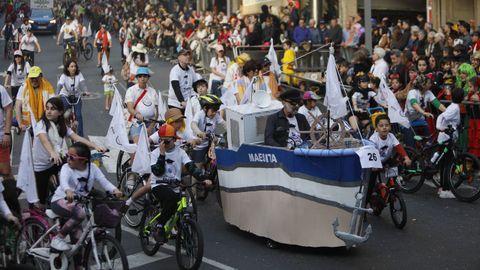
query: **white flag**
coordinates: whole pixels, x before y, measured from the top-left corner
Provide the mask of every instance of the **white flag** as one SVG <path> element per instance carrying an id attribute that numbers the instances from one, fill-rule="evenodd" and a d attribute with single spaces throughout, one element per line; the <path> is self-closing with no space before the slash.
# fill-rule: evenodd
<path id="1" fill-rule="evenodd" d="M 408 119 L 399 104 L 397 99 L 394 94 L 388 86 L 386 82 L 384 77 L 382 75 L 380 86 L 380 90 L 385 97 L 387 98 L 388 110 L 388 117 L 390 118 L 390 122 L 393 123 L 398 123 L 405 127 L 406 128 L 410 128 L 410 124 Z"/>
<path id="2" fill-rule="evenodd" d="M 92 34 L 91 23 L 89 23 L 87 30 L 87 35 L 89 38 Z"/>
<path id="3" fill-rule="evenodd" d="M 123 46 L 123 53 L 125 57 L 129 57 L 128 56 L 130 53 L 128 45 L 129 41 L 127 40 L 125 40 Z"/>
<path id="4" fill-rule="evenodd" d="M 281 72 L 280 66 L 277 57 L 276 53 L 273 45 L 274 43 L 272 38 L 270 41 L 270 46 L 269 51 L 266 57 L 270 60 L 271 64 L 272 63 L 270 67 L 270 71 L 274 72 L 277 77 L 280 76 Z"/>
<path id="5" fill-rule="evenodd" d="M 104 73 L 108 73 L 110 69 L 107 57 L 105 51 L 102 56 L 102 68 L 104 72 Z"/>
<path id="6" fill-rule="evenodd" d="M 158 120 L 166 120 L 165 118 L 165 114 L 168 109 L 166 102 L 163 101 L 163 98 L 161 93 L 159 91 L 158 96 Z"/>
<path id="7" fill-rule="evenodd" d="M 115 87 L 114 97 L 112 103 L 112 107 L 110 113 L 113 117 L 110 124 L 106 137 L 106 146 L 115 149 L 124 151 L 130 153 L 135 153 L 136 144 L 130 144 L 129 141 L 127 132 L 126 127 L 122 101 L 120 94 Z"/>
<path id="8" fill-rule="evenodd" d="M 337 73 L 335 59 L 333 55 L 334 54 L 330 54 L 327 66 L 326 75 L 326 91 L 324 104 L 330 112 L 331 118 L 334 119 L 338 119 L 344 117 L 347 113 L 347 108 L 346 103 L 348 98 L 343 96 L 341 91 L 339 79 Z"/>
<path id="9" fill-rule="evenodd" d="M 23 141 L 22 146 L 17 178 L 17 187 L 25 192 L 28 203 L 35 203 L 39 201 L 36 185 L 34 170 L 33 166 L 32 145 L 31 137 L 29 132 L 25 132 Z"/>
<path id="10" fill-rule="evenodd" d="M 145 124 L 142 124 L 142 128 L 139 135 L 139 139 L 137 148 L 134 160 L 132 164 L 132 171 L 141 174 L 147 174 L 151 173 L 150 156 L 150 150 L 149 141 Z"/>
<path id="11" fill-rule="evenodd" d="M 192 98 L 191 98 L 189 99 L 188 99 L 186 104 L 185 111 L 184 116 L 185 114 L 185 132 L 187 132 L 189 134 L 193 134 L 193 132 L 191 128 L 191 123 L 194 117 L 194 111 L 192 102 Z"/>

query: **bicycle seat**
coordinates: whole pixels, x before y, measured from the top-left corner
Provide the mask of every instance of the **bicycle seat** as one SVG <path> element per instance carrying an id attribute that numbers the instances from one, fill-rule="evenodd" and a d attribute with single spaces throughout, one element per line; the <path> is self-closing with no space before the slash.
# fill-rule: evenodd
<path id="1" fill-rule="evenodd" d="M 45 212 L 47 216 L 51 219 L 61 218 L 62 217 L 56 214 L 50 209 L 46 209 L 46 211 Z"/>

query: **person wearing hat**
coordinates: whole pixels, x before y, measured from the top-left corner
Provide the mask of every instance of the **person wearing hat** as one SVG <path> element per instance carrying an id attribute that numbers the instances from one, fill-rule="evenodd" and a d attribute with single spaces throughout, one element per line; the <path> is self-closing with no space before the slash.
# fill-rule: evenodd
<path id="1" fill-rule="evenodd" d="M 266 57 L 265 56 L 261 63 L 261 73 L 263 77 L 265 83 L 268 87 L 271 93 L 271 95 L 273 99 L 277 99 L 279 95 L 277 78 L 275 72 L 271 71 L 270 66 L 271 68 L 271 61 Z"/>
<path id="2" fill-rule="evenodd" d="M 308 139 L 309 135 L 308 133 L 299 133 L 310 130 L 310 126 L 307 120 L 303 114 L 298 113 L 298 108 L 300 107 L 302 100 L 302 95 L 300 91 L 294 90 L 288 90 L 280 95 L 280 99 L 284 107 L 279 111 L 273 114 L 268 117 L 265 132 L 265 144 L 270 146 L 285 147 L 292 149 L 301 145 L 304 141 Z"/>
<path id="3" fill-rule="evenodd" d="M 137 72 L 137 69 L 141 67 L 148 67 L 149 65 L 149 57 L 146 49 L 142 43 L 139 43 L 133 46 L 132 47 L 132 52 L 127 56 L 125 65 L 129 66 L 127 83 L 127 87 L 132 87 L 135 83 L 135 76 Z"/>
<path id="4" fill-rule="evenodd" d="M 102 57 L 103 53 L 105 53 L 107 58 L 107 62 L 109 62 L 110 49 L 112 45 L 112 39 L 110 34 L 107 30 L 104 24 L 102 24 L 99 31 L 95 34 L 95 38 L 93 44 L 94 47 L 97 48 L 97 67 L 100 67 L 102 64 Z"/>
<path id="5" fill-rule="evenodd" d="M 198 137 L 194 136 L 192 132 L 186 129 L 186 124 L 185 120 L 186 118 L 178 108 L 169 108 L 165 114 L 165 124 L 169 124 L 169 125 L 173 126 L 176 132 L 178 146 L 182 142 L 187 142 L 194 146 L 201 141 Z M 158 130 L 151 135 L 150 134 L 149 139 L 150 143 L 157 144 L 160 142 L 160 134 Z"/>
<path id="6" fill-rule="evenodd" d="M 136 76 L 137 84 L 134 85 L 128 88 L 125 95 L 125 101 L 130 116 L 128 120 L 133 123 L 130 129 L 129 137 L 137 144 L 141 128 L 140 123 L 144 122 L 147 128 L 147 133 L 151 134 L 156 122 L 155 121 L 158 117 L 158 95 L 156 90 L 147 85 L 150 75 L 149 69 L 145 67 L 140 67 L 137 71 Z"/>
<path id="7" fill-rule="evenodd" d="M 233 82 L 240 78 L 242 75 L 242 69 L 245 64 L 246 63 L 251 60 L 251 56 L 246 53 L 242 53 L 237 57 L 235 59 L 228 67 L 223 86 L 223 88 L 230 89 L 231 89 Z"/>
<path id="8" fill-rule="evenodd" d="M 159 128 L 158 133 L 160 140 L 160 144 L 151 154 L 151 168 L 152 172 L 150 176 L 150 181 L 133 193 L 122 208 L 122 212 L 126 212 L 131 204 L 144 195 L 149 192 L 159 199 L 162 206 L 162 211 L 153 232 L 153 237 L 158 244 L 164 244 L 167 240 L 163 227 L 175 212 L 180 198 L 179 190 L 171 187 L 170 184 L 175 183 L 179 184 L 182 180 L 182 172 L 184 169 L 198 181 L 202 181 L 207 187 L 211 185 L 212 181 L 206 178 L 202 170 L 198 168 L 183 149 L 174 143 L 177 138 L 175 129 L 172 125 L 164 124 Z"/>
<path id="9" fill-rule="evenodd" d="M 15 103 L 16 96 L 20 87 L 25 81 L 28 73 L 31 67 L 29 63 L 30 62 L 26 62 L 21 51 L 17 49 L 14 53 L 14 60 L 8 68 L 6 73 L 4 85 L 7 90 L 10 89 L 11 91 L 11 96 L 13 100 L 13 105 Z"/>
<path id="10" fill-rule="evenodd" d="M 389 71 L 389 67 L 387 63 L 384 59 L 386 53 L 384 49 L 380 47 L 376 47 L 373 52 L 372 59 L 374 62 L 370 70 L 370 74 L 371 72 L 375 77 L 379 77 L 380 78 L 384 76 L 387 76 Z"/>
<path id="11" fill-rule="evenodd" d="M 230 58 L 227 56 L 225 56 L 224 48 L 221 44 L 217 44 L 215 49 L 216 53 L 216 56 L 211 58 L 210 67 L 212 71 L 211 75 L 212 82 L 211 89 L 211 93 L 221 97 L 222 94 L 221 87 L 224 83 L 227 72 L 228 65 L 230 64 Z"/>
<path id="12" fill-rule="evenodd" d="M 348 118 L 350 124 L 352 128 L 352 134 L 356 135 L 362 124 L 368 124 L 370 118 L 367 110 L 370 106 L 374 104 L 374 97 L 376 94 L 369 86 L 369 79 L 368 75 L 363 72 L 358 72 L 355 77 L 356 84 L 351 93 L 351 103 L 353 111 L 349 113 Z"/>
<path id="13" fill-rule="evenodd" d="M 76 28 L 72 21 L 71 17 L 67 16 L 66 19 L 65 23 L 61 26 L 59 33 L 57 37 L 57 45 L 60 45 L 60 39 L 63 35 L 63 46 L 65 47 L 67 43 L 71 44 L 78 41 L 78 38 Z"/>
<path id="14" fill-rule="evenodd" d="M 50 98 L 55 96 L 55 89 L 43 76 L 41 68 L 37 66 L 33 66 L 29 71 L 27 78 L 24 84 L 20 87 L 16 97 L 16 101 L 15 108 L 17 121 L 21 130 L 24 131 L 27 127 L 31 125 L 30 110 L 33 114 L 35 121 L 39 121 L 45 110 L 46 103 Z"/>
<path id="15" fill-rule="evenodd" d="M 193 92 L 193 82 L 195 81 L 196 75 L 194 69 L 190 66 L 191 54 L 190 50 L 182 49 L 178 54 L 178 63 L 171 70 L 169 76 L 168 106 L 178 108 L 184 112 L 188 98 L 190 98 Z"/>
<path id="16" fill-rule="evenodd" d="M 306 117 L 307 120 L 310 126 L 312 126 L 317 117 L 318 119 L 322 114 L 320 110 L 317 106 L 317 102 L 321 98 L 312 91 L 306 91 L 303 96 L 303 105 L 299 108 L 298 112 Z"/>

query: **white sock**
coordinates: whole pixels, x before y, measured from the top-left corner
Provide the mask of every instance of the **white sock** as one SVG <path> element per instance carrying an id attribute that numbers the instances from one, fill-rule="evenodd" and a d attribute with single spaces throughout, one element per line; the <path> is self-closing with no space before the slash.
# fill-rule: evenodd
<path id="1" fill-rule="evenodd" d="M 131 204 L 133 200 L 131 198 L 127 199 L 128 200 L 124 203 L 128 206 L 130 206 L 130 204 Z"/>

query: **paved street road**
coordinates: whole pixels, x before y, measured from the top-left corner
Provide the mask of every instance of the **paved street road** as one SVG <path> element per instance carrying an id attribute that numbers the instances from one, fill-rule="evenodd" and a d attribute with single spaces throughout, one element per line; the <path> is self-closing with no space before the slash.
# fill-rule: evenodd
<path id="1" fill-rule="evenodd" d="M 414 195 L 405 195 L 409 219 L 405 230 L 396 230 L 392 223 L 387 210 L 379 217 L 368 217 L 374 231 L 369 241 L 360 247 L 349 250 L 341 248 L 305 248 L 293 246 L 281 246 L 276 249 L 270 249 L 265 246 L 265 239 L 250 234 L 225 223 L 221 210 L 216 204 L 214 197 L 210 197 L 204 202 L 199 203 L 199 218 L 205 240 L 205 257 L 201 269 L 382 269 L 480 269 L 480 256 L 477 249 L 480 245 L 480 202 L 469 204 L 456 201 L 438 199 L 433 188 L 425 186 Z M 96 59 L 89 62 L 80 61 L 80 68 L 87 81 L 89 91 L 95 94 L 84 102 L 85 133 L 93 140 L 101 141 L 105 135 L 111 118 L 104 109 L 103 90 L 101 82 L 100 71 L 96 66 Z M 125 226 L 122 243 L 129 257 L 130 265 L 133 269 L 177 269 L 172 242 L 165 246 L 155 257 L 144 256 L 134 230 Z M 52 36 L 38 36 L 44 52 L 36 55 L 36 63 L 42 68 L 47 79 L 54 85 L 61 72 L 62 47 L 56 46 Z M 151 80 L 153 86 L 164 93 L 168 87 L 168 76 L 171 64 L 151 58 L 154 74 Z M 111 60 L 116 76 L 120 78 L 120 47 L 115 43 Z M 111 152 L 111 161 L 106 161 L 108 177 L 115 183 L 111 162 L 116 160 L 116 153 Z M 21 137 L 16 136 L 15 141 L 14 165 L 18 165 Z M 0 62 L 0 71 L 6 70 L 8 63 L 2 58 Z M 121 88 L 123 95 L 126 89 Z"/>

